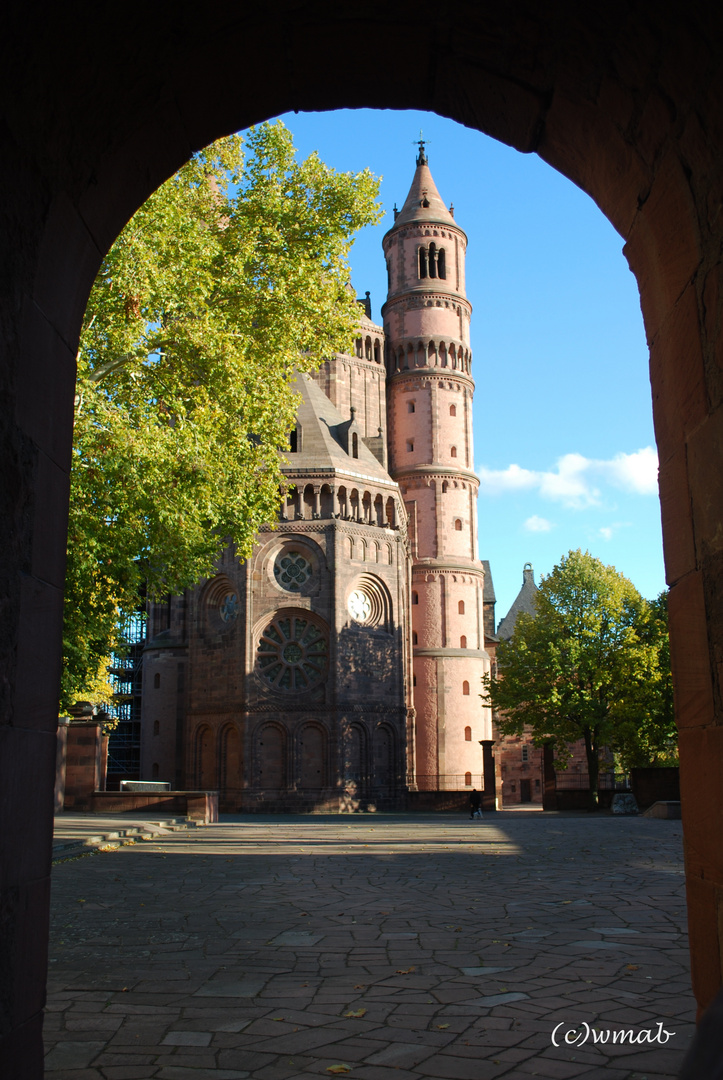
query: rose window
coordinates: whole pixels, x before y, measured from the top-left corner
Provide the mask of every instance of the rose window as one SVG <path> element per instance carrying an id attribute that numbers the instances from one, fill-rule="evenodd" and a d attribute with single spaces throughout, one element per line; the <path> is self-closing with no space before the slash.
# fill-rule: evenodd
<path id="1" fill-rule="evenodd" d="M 322 680 L 325 674 L 327 659 L 327 641 L 321 629 L 307 617 L 299 615 L 282 615 L 274 619 L 263 632 L 258 645 L 257 656 L 260 674 L 273 689 L 289 692 L 304 692 Z"/>
<path id="2" fill-rule="evenodd" d="M 298 591 L 304 586 L 311 576 L 313 571 L 310 562 L 298 551 L 285 551 L 278 556 L 274 565 L 274 573 L 277 583 L 287 591 Z"/>
<path id="3" fill-rule="evenodd" d="M 356 590 L 350 594 L 348 602 L 348 610 L 354 620 L 360 623 L 365 623 L 369 621 L 372 615 L 372 603 L 370 598 L 363 590 Z"/>
<path id="4" fill-rule="evenodd" d="M 219 613 L 223 622 L 229 623 L 236 620 L 239 610 L 239 605 L 238 596 L 234 593 L 230 593 L 225 596 L 219 607 Z"/>

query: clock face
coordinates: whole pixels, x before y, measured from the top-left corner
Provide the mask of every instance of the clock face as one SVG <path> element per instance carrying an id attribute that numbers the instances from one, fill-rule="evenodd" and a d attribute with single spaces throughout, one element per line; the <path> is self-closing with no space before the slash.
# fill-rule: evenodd
<path id="1" fill-rule="evenodd" d="M 370 619 L 372 612 L 372 606 L 370 598 L 361 590 L 356 590 L 349 595 L 348 604 L 348 610 L 353 619 L 360 623 L 365 623 Z"/>

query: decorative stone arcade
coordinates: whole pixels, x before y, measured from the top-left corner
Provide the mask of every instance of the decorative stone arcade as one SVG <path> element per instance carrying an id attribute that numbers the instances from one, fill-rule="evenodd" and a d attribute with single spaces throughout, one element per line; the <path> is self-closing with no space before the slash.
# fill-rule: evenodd
<path id="1" fill-rule="evenodd" d="M 428 165 L 422 140 L 415 175 L 404 205 L 383 241 L 388 273 L 388 298 L 382 310 L 387 346 L 390 474 L 399 484 L 409 517 L 408 527 L 412 557 L 412 632 L 416 737 L 416 779 L 419 789 L 460 788 L 470 784 L 482 787 L 480 741 L 491 739 L 491 717 L 480 706 L 480 679 L 490 669 L 483 628 L 484 568 L 477 554 L 477 478 L 473 471 L 471 355 L 469 337 L 471 306 L 465 295 L 465 257 L 467 237 L 441 199 Z"/>

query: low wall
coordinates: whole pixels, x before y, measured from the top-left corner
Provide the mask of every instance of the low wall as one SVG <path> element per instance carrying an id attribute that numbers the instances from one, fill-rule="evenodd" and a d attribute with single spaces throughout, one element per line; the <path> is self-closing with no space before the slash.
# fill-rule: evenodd
<path id="1" fill-rule="evenodd" d="M 95 791 L 92 796 L 89 809 L 92 813 L 103 814 L 144 813 L 150 811 L 155 815 L 184 816 L 204 824 L 210 824 L 218 821 L 218 792 L 190 792 L 172 791 L 156 794 L 132 792 L 119 792 Z"/>
<path id="2" fill-rule="evenodd" d="M 406 796 L 406 811 L 432 812 L 463 812 L 470 813 L 469 790 L 461 791 L 407 791 Z"/>
<path id="3" fill-rule="evenodd" d="M 639 807 L 646 808 L 659 801 L 680 801 L 679 771 L 677 767 L 664 767 L 660 768 L 635 768 L 631 770 L 631 786 Z"/>

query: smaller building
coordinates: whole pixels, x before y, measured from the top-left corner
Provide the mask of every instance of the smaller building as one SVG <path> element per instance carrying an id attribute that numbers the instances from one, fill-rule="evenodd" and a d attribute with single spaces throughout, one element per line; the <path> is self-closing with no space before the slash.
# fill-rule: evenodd
<path id="1" fill-rule="evenodd" d="M 541 806 L 544 788 L 543 749 L 535 746 L 530 732 L 526 731 L 520 735 L 500 735 L 493 715 L 497 780 L 500 807 L 527 803 Z M 523 581 L 519 592 L 506 616 L 499 623 L 496 636 L 498 642 L 509 640 L 512 636 L 518 616 L 523 612 L 532 616 L 536 615 L 535 602 L 536 587 L 532 563 L 526 563 L 523 569 Z"/>

